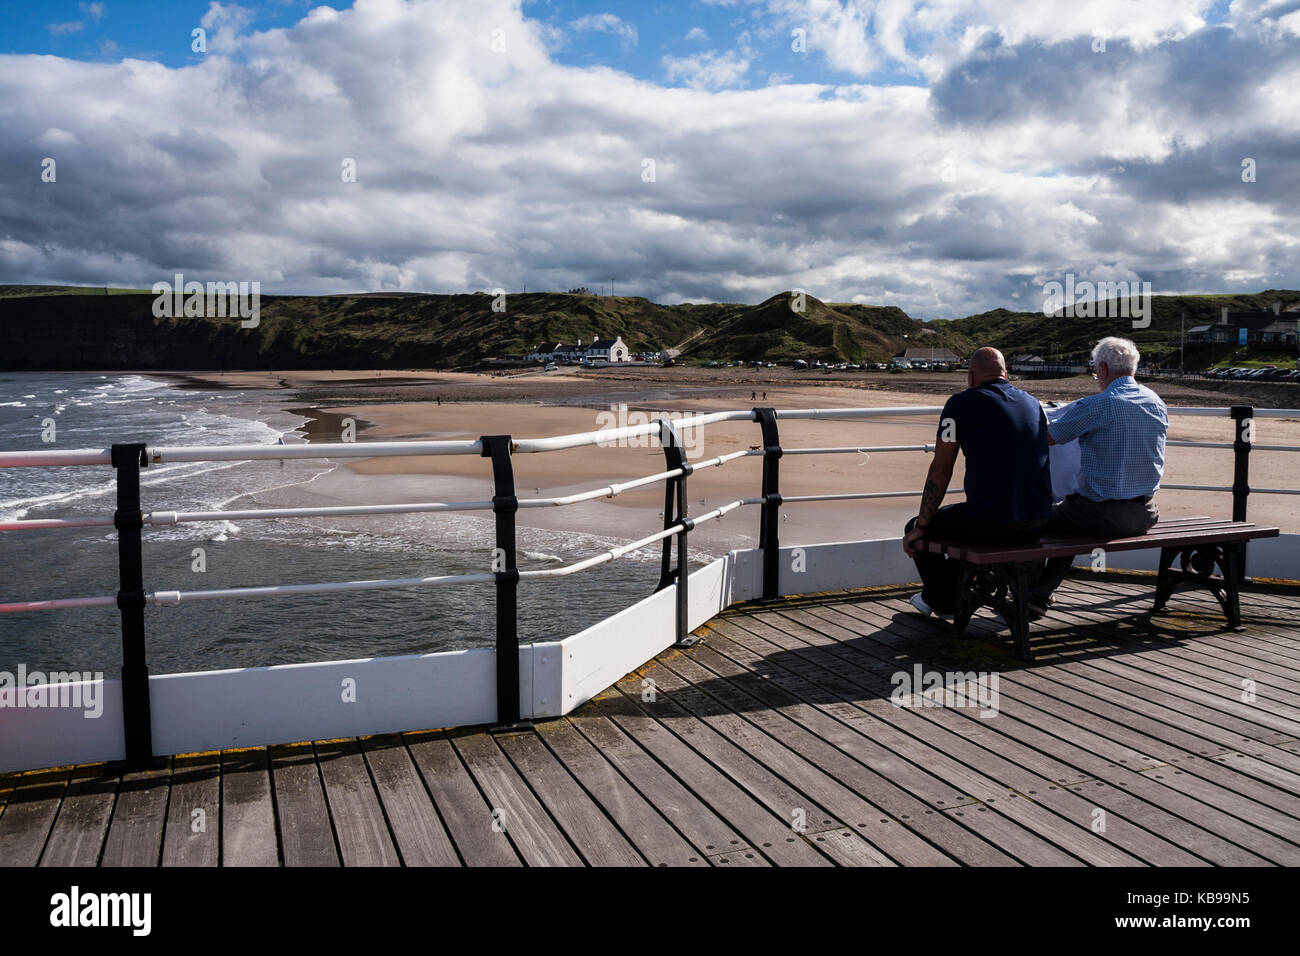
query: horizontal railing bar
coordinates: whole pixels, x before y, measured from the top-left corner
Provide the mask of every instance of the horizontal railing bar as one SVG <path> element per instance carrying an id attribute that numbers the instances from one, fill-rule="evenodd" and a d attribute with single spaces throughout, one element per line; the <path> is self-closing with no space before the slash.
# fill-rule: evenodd
<path id="1" fill-rule="evenodd" d="M 604 563 L 614 560 L 640 548 L 676 534 L 683 530 L 684 525 L 679 522 L 654 534 L 568 566 L 558 568 L 520 571 L 520 578 L 534 578 L 564 576 Z M 741 506 L 762 503 L 762 498 L 747 498 L 736 500 L 704 514 L 689 518 L 693 526 L 701 522 L 719 518 Z"/>
<path id="2" fill-rule="evenodd" d="M 493 509 L 493 501 L 477 501 L 413 503 L 389 505 L 326 506 L 311 508 L 257 509 L 237 511 L 181 512 L 164 511 L 147 513 L 143 517 L 144 524 L 152 526 L 168 526 L 180 523 L 289 518 L 358 516 L 418 513 L 455 512 Z M 519 501 L 519 508 L 536 508 L 568 505 L 603 497 L 614 497 L 628 490 L 675 477 L 681 474 L 681 469 L 676 469 L 559 498 L 525 499 Z M 30 519 L 0 523 L 0 531 L 85 527 L 114 526 L 113 517 L 73 519 Z M 697 463 L 692 466 L 695 471 L 724 464 L 739 457 L 761 455 L 762 451 L 742 450 Z"/>
<path id="3" fill-rule="evenodd" d="M 900 497 L 921 496 L 924 491 L 907 491 L 854 493 L 796 496 L 782 495 L 782 504 L 804 502 L 848 500 L 857 500 Z M 949 489 L 945 494 L 964 494 L 964 489 Z"/>
<path id="4" fill-rule="evenodd" d="M 285 445 L 176 446 L 150 447 L 147 452 L 151 463 L 212 461 L 393 457 L 433 455 L 481 455 L 482 447 L 478 440 L 453 441 L 375 442 L 344 442 Z M 536 453 L 610 442 L 625 438 L 659 433 L 660 427 L 657 419 L 651 423 L 563 436 L 516 440 L 514 453 Z M 81 449 L 61 451 L 48 450 L 0 453 L 0 467 L 27 467 L 111 464 L 111 449 Z M 941 414 L 942 406 L 904 406 L 900 407 L 778 410 L 778 420 L 803 420 L 864 419 Z M 727 421 L 755 420 L 753 411 L 708 412 L 674 421 L 678 428 L 697 427 Z M 1229 408 L 1169 406 L 1170 415 L 1219 417 L 1232 414 Z M 1254 408 L 1253 417 L 1300 418 L 1300 410 Z"/>
<path id="5" fill-rule="evenodd" d="M 50 467 L 88 465 L 104 465 L 111 464 L 111 449 L 96 450 L 92 448 L 60 451 L 49 450 L 8 452 L 0 453 L 0 467 Z"/>
<path id="6" fill-rule="evenodd" d="M 783 446 L 782 451 L 783 456 L 816 454 L 841 454 L 914 451 L 933 452 L 936 447 L 932 444 L 920 444 L 916 445 L 870 446 L 825 447 L 805 448 L 789 448 Z M 760 450 L 753 454 L 761 454 Z"/>
<path id="7" fill-rule="evenodd" d="M 184 601 L 205 600 L 232 597 L 246 597 L 251 598 L 287 596 L 296 594 L 335 593 L 370 590 L 469 583 L 485 583 L 495 581 L 496 574 L 489 572 L 475 574 L 438 576 L 419 578 L 383 579 L 314 584 L 265 586 L 194 591 L 159 591 L 148 595 L 148 601 L 158 606 L 176 606 Z"/>
<path id="8" fill-rule="evenodd" d="M 1231 442 L 1205 442 L 1174 440 L 1166 440 L 1166 446 L 1199 447 L 1221 449 L 1234 449 L 1235 445 Z M 1300 452 L 1300 446 L 1278 445 L 1265 445 L 1251 442 L 1252 451 L 1279 451 Z"/>
<path id="9" fill-rule="evenodd" d="M 0 522 L 0 531 L 101 527 L 112 527 L 114 523 L 113 517 L 90 517 L 86 518 L 64 518 L 26 519 L 9 522 Z"/>
<path id="10" fill-rule="evenodd" d="M 562 450 L 585 446 L 615 443 L 624 439 L 645 436 L 659 436 L 661 429 L 658 418 L 648 423 L 567 435 L 538 438 L 516 439 L 513 444 L 514 454 L 528 454 Z M 670 419 L 679 431 L 726 421 L 753 420 L 753 411 L 734 411 L 698 414 L 688 417 Z"/>
<path id="11" fill-rule="evenodd" d="M 1160 490 L 1182 490 L 1216 492 L 1230 492 L 1234 490 L 1232 486 L 1189 485 L 1181 484 L 1167 484 L 1161 483 Z M 1248 490 L 1251 495 L 1260 494 L 1282 494 L 1287 495 L 1300 494 L 1300 489 L 1262 488 L 1252 487 Z"/>
<path id="12" fill-rule="evenodd" d="M 150 447 L 146 450 L 152 464 L 186 462 L 333 458 L 359 458 L 458 455 L 481 455 L 482 446 L 479 440 L 457 441 L 363 442 L 337 442 L 288 445 L 250 445 Z"/>
<path id="13" fill-rule="evenodd" d="M 99 597 L 79 598 L 16 602 L 0 604 L 0 613 L 9 613 L 27 611 L 63 609 L 105 606 L 116 606 L 117 602 L 116 596 L 103 596 Z"/>
<path id="14" fill-rule="evenodd" d="M 158 606 L 177 606 L 185 601 L 206 600 L 236 597 L 251 598 L 288 596 L 299 594 L 332 593 L 452 584 L 495 582 L 496 574 L 492 572 L 474 574 L 396 579 L 381 579 L 360 581 L 233 588 L 198 591 L 159 591 L 145 595 L 148 603 Z M 684 526 L 679 522 L 661 531 L 564 568 L 519 571 L 520 578 L 562 576 L 613 560 L 681 531 Z M 113 605 L 118 602 L 115 596 L 90 598 L 61 599 L 0 605 L 0 613 L 23 611 Z M 691 520 L 693 524 L 720 517 L 742 505 L 761 503 L 761 497 L 737 500 Z"/>

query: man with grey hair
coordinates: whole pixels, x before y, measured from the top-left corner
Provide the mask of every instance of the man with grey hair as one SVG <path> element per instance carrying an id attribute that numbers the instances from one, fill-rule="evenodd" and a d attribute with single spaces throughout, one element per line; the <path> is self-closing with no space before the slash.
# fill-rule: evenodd
<path id="1" fill-rule="evenodd" d="M 1144 534 L 1160 517 L 1153 499 L 1162 477 L 1168 419 L 1167 407 L 1156 393 L 1133 379 L 1141 356 L 1132 340 L 1109 336 L 1098 342 L 1092 354 L 1100 394 L 1076 400 L 1048 424 L 1051 444 L 1064 444 L 1077 439 L 1080 447 L 1080 481 L 1078 490 L 1054 506 L 1048 525 L 1048 533 L 1084 536 L 1126 537 Z M 1049 559 L 1044 575 L 1033 588 L 1030 617 L 1041 617 L 1072 563 L 1071 557 Z"/>

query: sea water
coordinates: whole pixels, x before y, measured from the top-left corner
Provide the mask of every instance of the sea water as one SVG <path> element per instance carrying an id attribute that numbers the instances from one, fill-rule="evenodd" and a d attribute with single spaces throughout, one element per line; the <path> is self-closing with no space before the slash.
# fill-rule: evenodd
<path id="1" fill-rule="evenodd" d="M 145 609 L 148 664 L 152 674 L 431 652 L 494 645 L 494 585 L 489 583 L 253 599 L 218 599 Z M 493 516 L 487 512 L 348 518 L 221 521 L 144 528 L 144 578 L 146 592 L 480 573 L 488 569 L 486 551 L 493 539 Z M 189 389 L 136 375 L 0 373 L 0 450 L 102 449 L 125 441 L 158 446 L 300 443 L 308 420 L 283 393 Z M 143 511 L 208 511 L 316 504 L 295 493 L 341 465 L 327 460 L 153 464 L 141 471 Z M 116 531 L 107 528 L 0 532 L 0 602 L 114 595 L 118 587 Z M 519 633 L 522 642 L 557 639 L 575 633 L 653 592 L 659 576 L 659 546 L 651 546 L 617 561 L 566 577 L 522 581 L 519 586 Z M 120 672 L 120 620 L 115 607 L 0 613 L 0 668 Z M 0 520 L 112 515 L 116 503 L 113 471 L 106 466 L 0 469 Z M 654 529 L 638 529 L 622 538 L 587 529 L 561 532 L 518 528 L 520 569 L 556 567 L 591 556 Z"/>

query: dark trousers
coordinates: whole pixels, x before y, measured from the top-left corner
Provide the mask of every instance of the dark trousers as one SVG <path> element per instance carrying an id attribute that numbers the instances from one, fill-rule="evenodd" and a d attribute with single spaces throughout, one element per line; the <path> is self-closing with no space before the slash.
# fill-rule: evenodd
<path id="1" fill-rule="evenodd" d="M 1027 544 L 1038 540 L 1046 530 L 1047 520 L 1028 522 L 1004 522 L 990 521 L 971 509 L 968 502 L 960 502 L 940 508 L 926 527 L 926 537 L 936 539 L 995 544 Z M 925 552 L 913 557 L 923 585 L 922 599 L 937 613 L 954 614 L 957 602 L 957 584 L 961 563 L 945 556 Z M 905 534 L 912 530 L 918 518 L 913 518 L 906 525 Z"/>
<path id="2" fill-rule="evenodd" d="M 1048 523 L 1048 532 L 1061 535 L 1117 538 L 1144 534 L 1159 520 L 1159 511 L 1153 499 L 1094 501 L 1075 493 L 1055 505 Z M 1041 601 L 1046 600 L 1062 582 L 1073 563 L 1073 557 L 1049 558 L 1043 575 L 1033 589 L 1034 596 Z"/>

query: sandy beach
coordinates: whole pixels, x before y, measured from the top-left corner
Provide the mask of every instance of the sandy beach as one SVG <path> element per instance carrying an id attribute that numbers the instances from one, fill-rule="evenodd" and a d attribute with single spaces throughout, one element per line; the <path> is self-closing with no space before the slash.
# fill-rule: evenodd
<path id="1" fill-rule="evenodd" d="M 356 421 L 358 441 L 413 439 L 446 440 L 505 433 L 523 439 L 596 430 L 634 412 L 675 415 L 751 407 L 764 403 L 779 408 L 941 406 L 946 394 L 964 387 L 964 375 L 929 375 L 911 391 L 897 377 L 878 375 L 864 381 L 791 380 L 790 370 L 722 370 L 730 375 L 671 374 L 680 370 L 647 369 L 615 376 L 534 372 L 500 377 L 470 373 L 421 373 L 398 370 L 191 375 L 193 385 L 279 389 L 311 419 L 307 440 L 338 440 L 344 418 Z M 481 457 L 430 457 L 358 460 L 337 468 L 302 489 L 310 500 L 334 504 L 486 499 L 491 496 L 490 466 Z M 646 440 L 641 446 L 593 447 L 515 457 L 517 490 L 522 499 L 564 495 L 663 471 L 663 450 Z M 929 464 L 928 453 L 915 451 L 788 457 L 782 461 L 782 493 L 788 496 L 853 492 L 919 491 Z M 896 535 L 917 506 L 918 497 L 784 505 L 781 538 L 786 545 Z M 523 509 L 520 524 L 557 531 L 582 530 L 631 541 L 660 527 L 664 490 L 658 485 L 566 508 Z M 868 420 L 788 422 L 780 434 L 785 447 L 910 445 L 934 442 L 934 420 L 899 416 Z M 754 456 L 702 471 L 689 478 L 690 512 L 698 515 L 738 498 L 758 496 L 761 460 Z M 1166 483 L 1226 485 L 1232 481 L 1232 451 L 1170 447 L 1165 467 Z M 757 542 L 758 508 L 748 506 L 698 528 L 691 541 L 711 554 L 752 546 Z M 756 423 L 740 422 L 705 426 L 687 437 L 689 459 L 695 463 L 761 443 Z M 1230 515 L 1229 494 L 1162 490 L 1157 500 L 1164 516 Z M 1256 495 L 1250 501 L 1249 519 L 1300 531 L 1300 502 L 1292 496 Z M 1169 439 L 1230 442 L 1233 430 L 1225 411 L 1224 417 L 1172 417 Z M 1252 457 L 1251 484 L 1256 487 L 1293 487 L 1291 454 L 1259 452 Z M 1227 405 L 1240 398 L 1184 385 L 1156 384 L 1169 405 Z M 1077 398 L 1096 388 L 1089 378 L 1017 383 L 1043 400 Z M 1295 418 L 1258 420 L 1259 443 L 1300 445 L 1300 411 Z M 961 487 L 960 459 L 952 487 Z M 540 396 L 521 402 L 521 393 Z"/>

